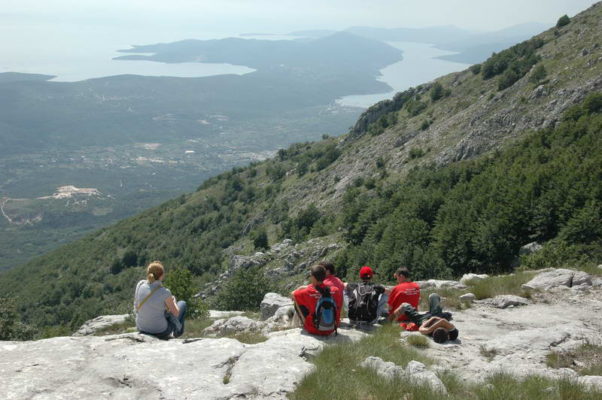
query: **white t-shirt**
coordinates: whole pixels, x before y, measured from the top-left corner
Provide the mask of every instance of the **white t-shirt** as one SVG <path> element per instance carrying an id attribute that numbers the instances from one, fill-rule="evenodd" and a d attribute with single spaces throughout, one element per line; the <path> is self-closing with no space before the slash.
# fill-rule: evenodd
<path id="1" fill-rule="evenodd" d="M 143 280 L 137 283 L 134 300 L 134 309 L 136 313 L 136 325 L 138 330 L 144 332 L 154 334 L 164 332 L 168 326 L 165 314 L 166 307 L 165 300 L 173 295 L 166 287 L 161 287 L 162 282 L 157 280 L 150 285 L 147 280 Z M 140 309 L 136 312 L 137 307 L 157 286 L 161 286 L 150 298 L 146 300 Z"/>

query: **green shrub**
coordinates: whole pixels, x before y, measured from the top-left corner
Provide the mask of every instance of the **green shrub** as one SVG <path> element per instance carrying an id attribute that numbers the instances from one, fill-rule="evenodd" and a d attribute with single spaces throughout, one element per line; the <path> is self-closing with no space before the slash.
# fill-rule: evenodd
<path id="1" fill-rule="evenodd" d="M 503 90 L 511 86 L 517 81 L 520 79 L 520 76 L 515 70 L 509 69 L 503 73 L 498 82 L 498 90 Z"/>
<path id="2" fill-rule="evenodd" d="M 602 209 L 598 201 L 589 201 L 584 207 L 577 211 L 560 231 L 558 237 L 563 240 L 568 244 L 588 244 L 602 239 Z"/>
<path id="3" fill-rule="evenodd" d="M 264 275 L 260 269 L 251 267 L 252 268 L 242 268 L 236 272 L 232 278 L 225 284 L 218 294 L 215 303 L 217 308 L 223 310 L 231 310 L 254 311 L 258 310 L 261 302 L 266 293 L 273 291 L 272 283 Z"/>
<path id="4" fill-rule="evenodd" d="M 257 230 L 256 230 L 251 234 L 251 238 L 253 242 L 254 248 L 258 250 L 264 250 L 268 248 L 269 246 L 268 240 L 268 236 L 265 228 L 263 227 Z"/>
<path id="5" fill-rule="evenodd" d="M 475 64 L 470 67 L 471 72 L 475 75 L 478 75 L 481 71 L 481 64 Z"/>
<path id="6" fill-rule="evenodd" d="M 539 64 L 533 71 L 530 76 L 529 81 L 532 83 L 537 84 L 545 79 L 547 75 L 547 72 L 543 64 Z"/>
<path id="7" fill-rule="evenodd" d="M 532 66 L 539 62 L 540 58 L 536 53 L 536 50 L 543 46 L 544 42 L 540 39 L 536 38 L 515 45 L 510 48 L 499 53 L 495 53 L 482 65 L 481 72 L 484 80 L 486 80 L 502 74 L 498 83 L 498 90 L 502 90 L 511 86 L 517 81 L 530 71 Z"/>
<path id="8" fill-rule="evenodd" d="M 444 89 L 442 85 L 438 82 L 436 82 L 431 88 L 429 94 L 432 101 L 435 102 L 440 99 L 444 96 Z"/>
<path id="9" fill-rule="evenodd" d="M 138 265 L 138 256 L 135 250 L 131 249 L 127 249 L 124 253 L 122 257 L 121 261 L 124 267 L 132 267 Z"/>
<path id="10" fill-rule="evenodd" d="M 406 108 L 408 112 L 411 116 L 416 116 L 418 115 L 427 108 L 427 104 L 417 99 L 412 99 L 406 103 Z"/>
<path id="11" fill-rule="evenodd" d="M 410 149 L 409 155 L 410 159 L 415 159 L 423 157 L 426 153 L 423 149 L 417 147 Z"/>
<path id="12" fill-rule="evenodd" d="M 15 299 L 0 297 L 0 340 L 31 340 L 34 336 L 35 330 L 25 324 L 21 323 L 19 315 L 17 311 Z"/>
<path id="13" fill-rule="evenodd" d="M 187 312 L 187 318 L 194 319 L 200 319 L 208 317 L 209 314 L 207 305 L 199 298 L 194 296 L 198 291 L 194 286 L 192 280 L 192 275 L 189 270 L 181 268 L 167 272 L 164 284 L 176 298 L 179 302 L 181 300 L 186 301 L 188 309 Z"/>
<path id="14" fill-rule="evenodd" d="M 570 18 L 566 14 L 564 15 L 558 19 L 556 26 L 558 28 L 560 28 L 569 24 L 570 22 Z"/>

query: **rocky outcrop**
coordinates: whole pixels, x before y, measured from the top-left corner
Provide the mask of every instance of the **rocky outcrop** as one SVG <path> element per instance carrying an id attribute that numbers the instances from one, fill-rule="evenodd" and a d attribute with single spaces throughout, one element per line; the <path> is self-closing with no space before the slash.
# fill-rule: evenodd
<path id="1" fill-rule="evenodd" d="M 567 376 L 577 380 L 577 372 L 567 369 L 551 369 L 546 366 L 546 356 L 552 351 L 562 352 L 572 350 L 586 343 L 602 345 L 602 297 L 599 290 L 581 291 L 564 290 L 559 292 L 538 292 L 530 302 L 519 307 L 496 308 L 492 309 L 490 304 L 481 301 L 473 303 L 471 308 L 453 313 L 453 322 L 460 333 L 457 341 L 438 344 L 431 341 L 429 347 L 424 350 L 425 354 L 436 360 L 442 369 L 451 369 L 466 381 L 480 381 L 491 374 L 502 371 L 521 377 L 532 374 L 555 378 Z"/>
<path id="2" fill-rule="evenodd" d="M 543 246 L 537 242 L 532 242 L 523 246 L 519 249 L 519 255 L 523 256 L 525 255 L 529 255 L 539 251 L 543 248 Z"/>
<path id="3" fill-rule="evenodd" d="M 237 315 L 217 320 L 207 331 L 212 337 L 164 341 L 136 333 L 106 336 L 62 337 L 30 342 L 0 342 L 0 385 L 3 397 L 11 400 L 37 398 L 119 399 L 164 399 L 187 398 L 220 399 L 285 399 L 305 375 L 315 368 L 309 360 L 328 344 L 355 341 L 370 333 L 341 326 L 338 336 L 320 338 L 305 334 L 299 329 L 290 327 L 292 311 L 291 306 L 282 306 L 264 322 Z M 480 382 L 493 373 L 505 372 L 521 378 L 530 375 L 539 375 L 551 378 L 565 378 L 602 390 L 602 376 L 580 376 L 572 369 L 554 369 L 546 367 L 546 357 L 551 352 L 572 352 L 582 344 L 602 345 L 602 297 L 599 289 L 573 291 L 563 285 L 564 291 L 535 291 L 529 301 L 517 296 L 501 296 L 474 303 L 471 308 L 454 312 L 453 322 L 460 332 L 459 339 L 441 344 L 430 341 L 429 346 L 420 350 L 437 363 L 429 368 L 413 360 L 404 368 L 376 357 L 368 357 L 361 363 L 362 367 L 375 369 L 378 374 L 389 379 L 398 377 L 420 385 L 427 385 L 443 394 L 447 391 L 435 373 L 452 370 L 461 380 Z M 245 332 L 255 332 L 265 336 L 264 343 L 244 344 L 230 337 Z M 501 299 L 516 301 L 522 305 L 513 304 L 500 308 L 493 308 Z M 401 332 L 400 342 L 409 345 L 408 337 L 419 332 Z"/>
<path id="4" fill-rule="evenodd" d="M 244 314 L 244 312 L 242 311 L 229 311 L 213 310 L 209 310 L 209 318 L 216 319 L 230 318 L 231 317 L 240 316 Z"/>
<path id="5" fill-rule="evenodd" d="M 265 324 L 260 321 L 257 321 L 244 316 L 236 316 L 226 319 L 220 319 L 216 321 L 210 326 L 204 330 L 204 334 L 210 336 L 217 336 L 219 337 L 232 335 L 244 332 L 259 332 L 264 328 Z"/>
<path id="6" fill-rule="evenodd" d="M 271 317 L 282 307 L 290 308 L 293 304 L 292 300 L 276 293 L 267 293 L 262 301 L 260 305 L 261 319 L 266 320 Z"/>
<path id="7" fill-rule="evenodd" d="M 493 298 L 485 299 L 480 301 L 480 303 L 489 305 L 496 308 L 503 309 L 510 307 L 522 306 L 530 304 L 530 301 L 527 299 L 519 296 L 513 295 L 498 295 Z"/>
<path id="8" fill-rule="evenodd" d="M 464 302 L 472 302 L 476 300 L 476 295 L 475 295 L 472 293 L 466 293 L 464 294 L 459 296 L 459 299 Z"/>
<path id="9" fill-rule="evenodd" d="M 233 335 L 245 332 L 260 332 L 264 334 L 268 334 L 273 331 L 286 329 L 294 327 L 292 324 L 294 313 L 293 304 L 292 300 L 275 293 L 267 293 L 261 303 L 261 320 L 258 321 L 241 315 L 237 315 L 216 320 L 213 324 L 204 330 L 204 334 L 209 336 L 218 337 Z"/>
<path id="10" fill-rule="evenodd" d="M 553 288 L 563 287 L 579 289 L 591 287 L 592 285 L 592 276 L 584 272 L 567 269 L 553 269 L 551 270 L 542 272 L 525 284 L 521 285 L 524 289 L 539 290 L 549 290 Z"/>
<path id="11" fill-rule="evenodd" d="M 122 314 L 120 315 L 106 315 L 97 317 L 88 321 L 81 326 L 72 336 L 86 336 L 95 334 L 97 332 L 115 325 L 125 323 L 130 314 Z"/>
<path id="12" fill-rule="evenodd" d="M 428 370 L 424 364 L 413 360 L 409 362 L 405 369 L 391 362 L 384 362 L 380 357 L 370 356 L 365 359 L 360 365 L 362 367 L 372 369 L 379 375 L 389 380 L 396 378 L 404 378 L 409 380 L 415 384 L 428 386 L 443 395 L 447 395 L 447 389 L 443 383 L 433 371 Z"/>
<path id="13" fill-rule="evenodd" d="M 432 279 L 425 281 L 415 281 L 420 287 L 422 289 L 433 288 L 438 289 L 443 288 L 462 289 L 466 289 L 466 285 L 460 282 L 452 280 L 441 280 Z"/>
<path id="14" fill-rule="evenodd" d="M 485 274 L 479 274 L 469 273 L 463 275 L 459 282 L 464 285 L 473 284 L 479 281 L 481 281 L 489 277 L 489 275 Z"/>
<path id="15" fill-rule="evenodd" d="M 32 342 L 0 342 L 0 385 L 3 399 L 14 400 L 37 398 L 44 399 L 187 399 L 221 400 L 226 399 L 286 399 L 287 393 L 293 391 L 299 381 L 315 367 L 305 358 L 318 352 L 327 344 L 358 340 L 364 333 L 341 329 L 338 336 L 319 338 L 304 334 L 298 329 L 271 333 L 267 341 L 253 345 L 243 344 L 234 339 L 212 338 L 164 341 L 142 334 L 130 334 L 99 337 L 60 337 Z"/>
<path id="16" fill-rule="evenodd" d="M 234 254 L 241 249 L 229 247 L 226 251 L 230 256 L 229 268 L 201 290 L 197 295 L 203 298 L 216 294 L 236 271 L 247 268 L 262 268 L 265 275 L 274 280 L 297 275 L 303 272 L 311 265 L 322 260 L 327 256 L 341 247 L 338 243 L 331 243 L 322 239 L 312 239 L 300 244 L 293 244 L 292 239 L 285 239 L 281 242 L 274 245 L 266 252 L 257 252 L 253 255 L 244 255 Z"/>

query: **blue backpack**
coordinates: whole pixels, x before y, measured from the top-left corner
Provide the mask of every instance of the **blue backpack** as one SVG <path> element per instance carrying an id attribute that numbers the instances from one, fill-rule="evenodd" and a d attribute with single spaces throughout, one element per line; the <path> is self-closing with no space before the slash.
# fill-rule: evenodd
<path id="1" fill-rule="evenodd" d="M 316 329 L 320 331 L 336 331 L 336 315 L 337 307 L 331 295 L 329 287 L 321 288 L 316 286 L 316 288 L 321 295 L 317 302 L 313 317 L 313 324 Z"/>

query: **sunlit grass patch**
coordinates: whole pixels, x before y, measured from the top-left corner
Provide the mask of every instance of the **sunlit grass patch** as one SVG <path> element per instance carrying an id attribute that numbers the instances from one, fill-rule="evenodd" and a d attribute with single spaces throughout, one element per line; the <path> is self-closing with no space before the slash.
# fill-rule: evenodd
<path id="1" fill-rule="evenodd" d="M 511 294 L 528 298 L 531 296 L 530 292 L 522 288 L 522 284 L 526 283 L 534 277 L 536 273 L 532 271 L 523 271 L 512 274 L 490 277 L 476 282 L 471 286 L 469 286 L 469 291 L 475 294 L 476 298 L 479 299 L 491 298 L 500 295 Z"/>
<path id="2" fill-rule="evenodd" d="M 554 380 L 537 376 L 530 376 L 524 379 L 519 379 L 507 374 L 496 374 L 487 379 L 487 384 L 476 386 L 472 396 L 466 397 L 482 400 L 512 399 L 519 400 L 590 400 L 599 399 L 602 393 L 585 387 L 569 379 Z"/>
<path id="3" fill-rule="evenodd" d="M 415 387 L 400 378 L 389 381 L 377 375 L 374 371 L 360 367 L 359 364 L 369 356 L 376 356 L 404 367 L 411 361 L 416 360 L 429 365 L 433 362 L 415 350 L 402 344 L 400 340 L 401 329 L 395 325 L 387 325 L 358 342 L 329 346 L 311 360 L 316 366 L 316 370 L 304 378 L 295 392 L 290 395 L 290 399 L 372 399 L 376 400 L 403 399 L 405 394 L 408 399 L 429 399 L 434 398 L 438 395 L 428 388 L 422 387 Z"/>
<path id="4" fill-rule="evenodd" d="M 259 332 L 242 332 L 224 336 L 225 337 L 232 338 L 237 340 L 242 343 L 250 344 L 254 344 L 263 342 L 268 339 L 266 336 Z"/>
<path id="5" fill-rule="evenodd" d="M 203 331 L 213 323 L 215 319 L 207 318 L 201 318 L 203 319 L 186 320 L 185 325 L 184 333 L 181 337 L 182 339 L 193 338 L 198 338 L 203 336 Z"/>

